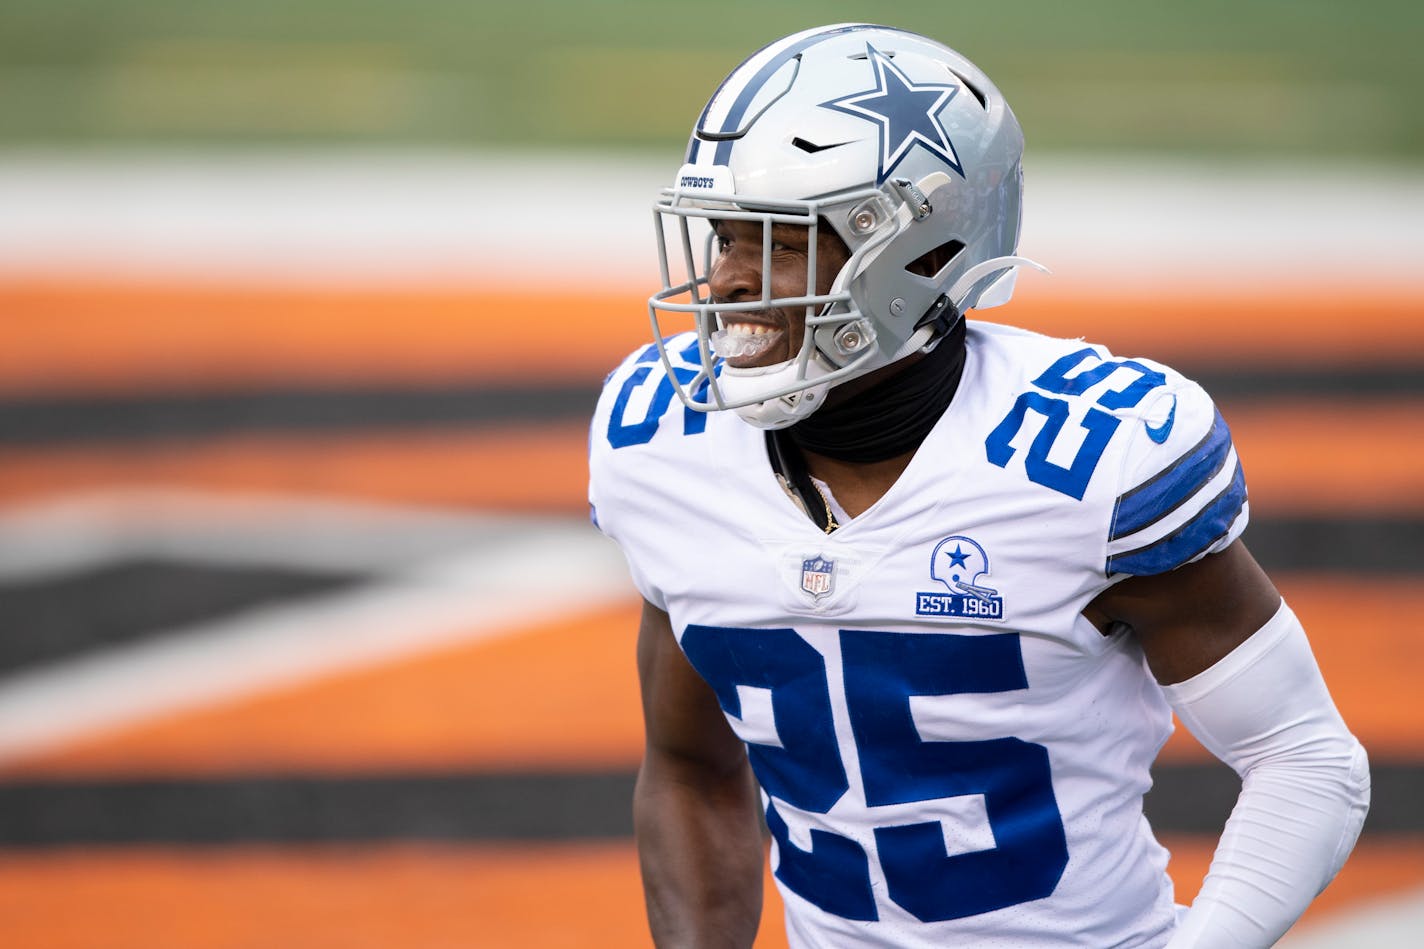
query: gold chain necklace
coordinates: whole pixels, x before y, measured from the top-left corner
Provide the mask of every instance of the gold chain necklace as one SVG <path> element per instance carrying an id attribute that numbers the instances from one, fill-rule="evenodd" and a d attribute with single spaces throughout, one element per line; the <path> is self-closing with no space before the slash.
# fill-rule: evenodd
<path id="1" fill-rule="evenodd" d="M 832 511 L 827 493 L 820 483 L 814 480 L 812 482 L 821 498 L 824 507 L 826 523 L 824 527 L 824 533 L 830 534 L 840 526 L 836 520 Z"/>

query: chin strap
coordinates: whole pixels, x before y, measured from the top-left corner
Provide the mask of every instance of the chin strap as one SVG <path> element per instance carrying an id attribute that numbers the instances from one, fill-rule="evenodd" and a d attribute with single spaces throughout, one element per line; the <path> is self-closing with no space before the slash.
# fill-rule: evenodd
<path id="1" fill-rule="evenodd" d="M 776 430 L 766 430 L 765 437 L 769 460 L 779 483 L 790 498 L 807 516 L 828 534 L 838 527 L 830 512 L 829 503 L 825 502 L 825 520 L 823 525 L 816 502 L 818 498 L 824 502 L 824 497 L 819 495 L 802 456 L 796 446 L 785 437 L 783 432 Z"/>
<path id="2" fill-rule="evenodd" d="M 946 293 L 937 298 L 917 323 L 914 330 L 918 331 L 926 327 L 932 328 L 928 339 L 931 343 L 938 340 L 948 333 L 962 318 L 962 313 L 951 304 L 951 296 Z"/>

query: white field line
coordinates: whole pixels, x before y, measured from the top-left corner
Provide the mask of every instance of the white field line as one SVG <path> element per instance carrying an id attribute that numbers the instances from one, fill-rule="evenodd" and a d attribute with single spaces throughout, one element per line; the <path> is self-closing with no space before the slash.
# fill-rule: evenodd
<path id="1" fill-rule="evenodd" d="M 140 557 L 180 560 L 223 566 L 262 565 L 337 571 L 377 570 L 408 565 L 516 537 L 561 536 L 588 523 L 565 517 L 516 516 L 416 508 L 315 497 L 154 489 L 118 489 L 77 494 L 0 509 L 0 579 L 35 579 Z"/>
<path id="2" fill-rule="evenodd" d="M 1277 944 L 1281 949 L 1417 949 L 1424 941 L 1424 887 L 1403 894 L 1361 903 L 1311 926 L 1302 927 L 1299 933 L 1290 933 Z"/>
<path id="3" fill-rule="evenodd" d="M 633 594 L 623 562 L 613 545 L 585 523 L 530 518 L 521 531 L 506 517 L 479 541 L 410 567 L 388 571 L 380 581 L 353 591 L 295 599 L 217 620 L 0 678 L 0 761 L 9 760 L 78 739 L 159 717 L 451 645 L 510 635 L 533 624 L 628 600 Z M 293 532 L 275 531 L 269 538 L 271 560 L 257 555 L 249 537 L 249 562 L 331 564 L 330 557 L 281 557 L 282 540 Z M 168 554 L 216 552 L 210 538 L 173 548 L 170 535 L 160 545 Z M 70 561 L 75 566 L 94 565 L 96 555 L 83 554 Z M 142 546 L 133 535 L 121 550 L 131 555 Z M 51 568 L 60 566 L 51 549 Z M 278 503 L 267 514 L 290 506 Z"/>
<path id="4" fill-rule="evenodd" d="M 325 285 L 533 284 L 539 288 L 647 287 L 657 278 L 650 203 L 676 170 L 674 142 L 662 160 L 643 153 L 369 151 L 261 153 L 13 150 L 0 155 L 0 276 L 103 276 Z M 1037 154 L 1029 148 L 1021 251 L 1055 270 L 1054 288 L 1108 294 L 1123 290 L 1274 290 L 1283 284 L 1342 295 L 1372 288 L 1420 291 L 1424 277 L 1414 258 L 1424 242 L 1424 170 L 1405 166 L 1174 160 L 1117 155 L 1072 157 Z"/>

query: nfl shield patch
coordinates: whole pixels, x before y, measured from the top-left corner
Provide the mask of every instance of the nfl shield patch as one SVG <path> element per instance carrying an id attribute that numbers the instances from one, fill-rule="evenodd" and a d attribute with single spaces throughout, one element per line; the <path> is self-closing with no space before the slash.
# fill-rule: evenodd
<path id="1" fill-rule="evenodd" d="M 801 589 L 817 600 L 831 593 L 834 587 L 834 576 L 835 562 L 818 555 L 802 561 L 802 570 Z"/>

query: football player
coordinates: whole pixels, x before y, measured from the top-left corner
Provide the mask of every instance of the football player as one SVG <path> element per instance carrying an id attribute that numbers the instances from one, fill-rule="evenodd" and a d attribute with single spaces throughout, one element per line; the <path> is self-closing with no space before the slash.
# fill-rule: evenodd
<path id="1" fill-rule="evenodd" d="M 609 376 L 592 425 L 590 495 L 596 524 L 621 545 L 644 603 L 638 649 L 647 743 L 634 803 L 649 922 L 659 946 L 752 945 L 761 909 L 762 821 L 792 946 L 1271 946 L 1340 869 L 1359 832 L 1370 794 L 1366 754 L 1336 712 L 1299 622 L 1239 539 L 1249 517 L 1243 471 L 1227 427 L 1205 391 L 1165 365 L 963 317 L 1009 300 L 1018 267 L 1022 133 L 1002 95 L 979 69 L 948 47 L 912 32 L 854 23 L 797 32 L 756 52 L 725 79 L 698 116 L 681 171 L 657 204 L 663 287 L 649 302 L 656 337 Z M 1173 713 L 1244 781 L 1200 894 L 1188 910 L 1175 904 L 1165 853 L 1142 816 L 1142 798 Z M 680 313 L 694 329 L 664 338 L 663 322 Z"/>

